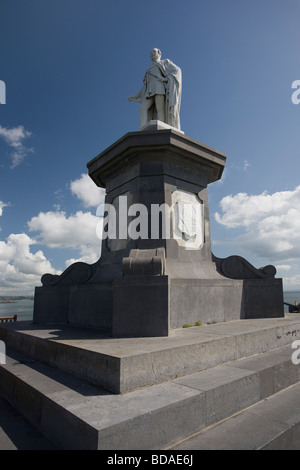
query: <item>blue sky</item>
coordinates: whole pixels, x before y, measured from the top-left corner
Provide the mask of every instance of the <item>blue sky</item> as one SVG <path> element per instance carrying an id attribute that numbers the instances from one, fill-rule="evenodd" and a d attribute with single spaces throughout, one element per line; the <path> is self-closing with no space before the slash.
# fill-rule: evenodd
<path id="1" fill-rule="evenodd" d="M 138 130 L 138 105 L 125 99 L 139 90 L 144 72 L 150 62 L 149 53 L 154 46 L 161 49 L 163 58 L 169 58 L 181 67 L 183 76 L 181 124 L 185 134 L 228 155 L 223 180 L 209 186 L 211 229 L 214 253 L 221 258 L 237 253 L 258 267 L 274 263 L 287 290 L 299 290 L 300 282 L 300 106 L 292 103 L 292 83 L 300 78 L 300 0 L 153 0 L 149 2 L 141 0 L 0 0 L 0 79 L 6 83 L 6 104 L 0 107 L 0 295 L 31 293 L 44 272 L 59 272 L 75 260 L 96 261 L 101 246 L 95 234 L 97 224 L 96 209 L 104 195 L 87 177 L 86 163 L 127 132 Z"/>

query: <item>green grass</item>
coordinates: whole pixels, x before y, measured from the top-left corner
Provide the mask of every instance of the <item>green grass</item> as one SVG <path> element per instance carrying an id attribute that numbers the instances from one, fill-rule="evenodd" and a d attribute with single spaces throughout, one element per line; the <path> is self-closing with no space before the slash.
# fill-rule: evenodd
<path id="1" fill-rule="evenodd" d="M 183 325 L 183 328 L 189 328 L 195 326 L 202 326 L 202 323 L 200 321 L 196 321 L 194 325 L 186 324 Z"/>

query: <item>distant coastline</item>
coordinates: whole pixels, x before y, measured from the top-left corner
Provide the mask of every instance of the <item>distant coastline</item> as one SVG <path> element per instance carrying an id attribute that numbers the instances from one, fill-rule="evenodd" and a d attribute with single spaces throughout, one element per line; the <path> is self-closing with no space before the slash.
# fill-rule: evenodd
<path id="1" fill-rule="evenodd" d="M 21 300 L 34 300 L 34 296 L 0 296 L 0 303 L 14 303 Z"/>

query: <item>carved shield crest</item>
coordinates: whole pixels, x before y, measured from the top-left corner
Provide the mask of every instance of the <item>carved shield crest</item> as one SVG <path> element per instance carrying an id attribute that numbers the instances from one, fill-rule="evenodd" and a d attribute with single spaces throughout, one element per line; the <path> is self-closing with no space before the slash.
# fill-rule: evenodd
<path id="1" fill-rule="evenodd" d="M 183 200 L 179 200 L 175 205 L 175 209 L 177 217 L 177 224 L 178 228 L 182 233 L 185 239 L 189 240 L 196 237 L 197 233 L 197 213 L 196 208 L 194 205 Z"/>
<path id="2" fill-rule="evenodd" d="M 183 246 L 187 249 L 198 249 L 203 245 L 204 239 L 204 225 L 203 204 L 197 195 L 181 190 L 176 190 L 172 195 L 173 219 L 173 236 L 177 241 L 179 245 Z"/>

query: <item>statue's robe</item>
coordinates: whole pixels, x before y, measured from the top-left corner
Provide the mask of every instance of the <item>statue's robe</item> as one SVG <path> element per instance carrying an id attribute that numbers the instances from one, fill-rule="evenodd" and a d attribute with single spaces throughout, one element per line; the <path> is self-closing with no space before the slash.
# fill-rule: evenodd
<path id="1" fill-rule="evenodd" d="M 153 97 L 157 94 L 161 94 L 166 96 L 166 102 L 165 119 L 166 123 L 180 130 L 180 111 L 182 87 L 182 76 L 181 69 L 168 59 L 164 59 L 164 60 L 153 62 L 146 72 L 144 77 L 143 86 L 141 94 L 142 99 Z M 149 120 L 156 119 L 155 106 L 150 111 L 151 115 L 149 116 Z M 167 78 L 167 83 L 161 80 Z"/>

